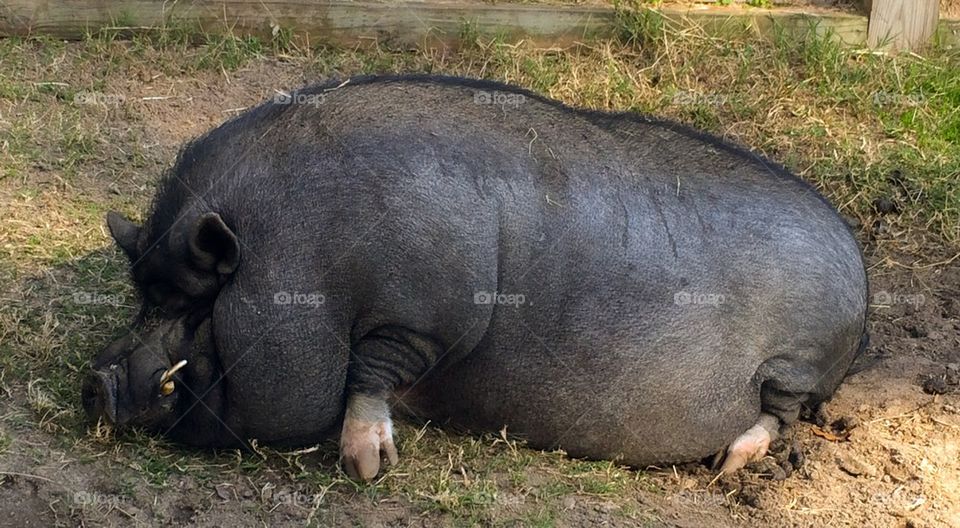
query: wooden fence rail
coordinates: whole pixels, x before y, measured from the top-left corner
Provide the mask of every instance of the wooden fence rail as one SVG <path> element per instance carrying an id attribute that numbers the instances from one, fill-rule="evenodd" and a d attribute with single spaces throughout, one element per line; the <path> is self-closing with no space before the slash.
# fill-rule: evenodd
<path id="1" fill-rule="evenodd" d="M 377 41 L 409 45 L 422 44 L 427 38 L 455 43 L 463 33 L 469 31 L 484 35 L 498 35 L 510 40 L 525 39 L 547 44 L 561 45 L 593 36 L 610 36 L 616 29 L 615 12 L 611 7 L 470 2 L 453 0 L 412 1 L 334 0 L 0 0 L 0 36 L 47 35 L 64 39 L 77 39 L 104 29 L 132 32 L 168 30 L 181 27 L 212 33 L 231 32 L 268 37 L 280 29 L 307 36 L 315 43 L 348 44 Z M 790 30 L 830 32 L 845 43 L 859 46 L 878 35 L 874 42 L 891 42 L 899 46 L 921 45 L 928 36 L 930 15 L 927 11 L 922 29 L 908 39 L 900 39 L 896 32 L 913 26 L 911 9 L 889 5 L 933 2 L 934 7 L 938 0 L 874 0 L 873 11 L 885 14 L 886 25 L 869 24 L 866 16 L 834 13 L 799 13 L 785 10 L 663 7 L 657 10 L 669 21 L 681 27 L 697 24 L 709 32 L 717 33 L 734 26 L 769 35 L 778 26 Z M 948 38 L 956 38 L 956 26 L 948 23 L 944 32 Z"/>

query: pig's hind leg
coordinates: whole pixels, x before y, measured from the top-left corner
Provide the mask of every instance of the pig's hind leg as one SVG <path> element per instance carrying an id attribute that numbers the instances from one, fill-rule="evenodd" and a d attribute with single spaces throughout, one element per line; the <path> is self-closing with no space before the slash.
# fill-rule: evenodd
<path id="1" fill-rule="evenodd" d="M 781 426 L 789 425 L 796 421 L 803 406 L 813 399 L 818 400 L 816 391 L 820 378 L 809 363 L 784 357 L 775 357 L 764 363 L 758 370 L 755 380 L 760 381 L 760 413 L 756 423 L 731 442 L 727 449 L 721 470 L 724 473 L 731 473 L 751 462 L 757 461 L 765 456 L 771 443 L 778 438 Z"/>
<path id="2" fill-rule="evenodd" d="M 765 456 L 770 445 L 778 436 L 780 424 L 779 418 L 770 414 L 762 413 L 756 424 L 734 440 L 727 449 L 721 470 L 724 473 L 731 473 L 743 467 L 748 463 L 759 460 Z"/>

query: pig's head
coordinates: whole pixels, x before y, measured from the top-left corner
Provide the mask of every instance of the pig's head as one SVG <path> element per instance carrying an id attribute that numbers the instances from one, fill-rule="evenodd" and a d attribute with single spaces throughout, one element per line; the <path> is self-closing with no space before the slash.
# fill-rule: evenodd
<path id="1" fill-rule="evenodd" d="M 236 237 L 217 213 L 178 212 L 170 214 L 155 210 L 146 226 L 141 227 L 115 213 L 108 214 L 107 221 L 112 236 L 130 260 L 133 279 L 143 298 L 143 305 L 137 320 L 127 335 L 111 343 L 96 359 L 82 389 L 83 406 L 93 420 L 101 419 L 116 426 L 136 426 L 177 436 L 177 431 L 186 431 L 198 441 L 216 433 L 217 416 L 222 407 L 222 387 L 215 386 L 220 378 L 210 315 L 213 301 L 226 278 L 235 271 L 239 261 L 239 245 Z"/>
<path id="2" fill-rule="evenodd" d="M 218 213 L 189 210 L 170 215 L 156 210 L 146 226 L 139 226 L 115 212 L 107 214 L 107 223 L 113 238 L 130 260 L 132 278 L 147 305 L 160 307 L 171 313 L 180 313 L 202 303 L 212 301 L 223 284 L 239 265 L 240 255 L 239 240 Z"/>
<path id="3" fill-rule="evenodd" d="M 152 315 L 148 317 L 141 316 L 130 332 L 112 343 L 97 357 L 82 389 L 83 406 L 91 420 L 103 420 L 117 427 L 133 426 L 151 430 L 160 430 L 177 437 L 175 429 L 188 429 L 198 438 L 217 433 L 205 424 L 216 424 L 222 396 L 222 387 L 216 386 L 220 377 L 209 315 L 195 314 L 169 318 Z"/>

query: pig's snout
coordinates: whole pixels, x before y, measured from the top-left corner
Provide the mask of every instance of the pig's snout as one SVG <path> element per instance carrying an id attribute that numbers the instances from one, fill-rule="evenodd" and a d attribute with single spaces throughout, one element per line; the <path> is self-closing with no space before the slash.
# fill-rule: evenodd
<path id="1" fill-rule="evenodd" d="M 117 424 L 117 383 L 112 373 L 98 370 L 93 370 L 88 376 L 82 387 L 82 403 L 89 418 L 93 421 L 103 418 L 111 424 Z"/>

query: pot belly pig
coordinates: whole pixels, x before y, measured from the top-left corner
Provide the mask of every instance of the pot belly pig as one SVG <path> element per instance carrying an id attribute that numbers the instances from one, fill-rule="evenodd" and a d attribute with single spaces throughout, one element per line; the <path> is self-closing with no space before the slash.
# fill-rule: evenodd
<path id="1" fill-rule="evenodd" d="M 486 81 L 426 76 L 357 78 L 308 88 L 256 107 L 187 145 L 160 187 L 147 220 L 141 227 L 112 212 L 107 218 L 112 235 L 131 261 L 132 278 L 143 296 L 143 309 L 130 334 L 109 346 L 95 361 L 82 397 L 90 415 L 121 425 L 142 425 L 190 445 L 233 446 L 252 440 L 282 445 L 306 444 L 339 433 L 344 466 L 351 475 L 371 479 L 384 461 L 396 460 L 389 410 L 475 430 L 506 430 L 537 448 L 562 448 L 572 456 L 611 459 L 636 466 L 694 460 L 725 451 L 724 472 L 762 456 L 781 427 L 794 421 L 802 408 L 830 398 L 865 342 L 867 283 L 858 244 L 832 206 L 810 186 L 759 155 L 674 123 L 634 115 L 577 110 L 511 86 Z"/>

